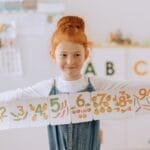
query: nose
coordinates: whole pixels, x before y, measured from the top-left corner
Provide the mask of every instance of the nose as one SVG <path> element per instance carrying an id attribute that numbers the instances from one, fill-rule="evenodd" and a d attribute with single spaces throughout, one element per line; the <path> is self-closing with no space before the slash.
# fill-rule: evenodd
<path id="1" fill-rule="evenodd" d="M 69 65 L 74 63 L 75 59 L 74 57 L 70 56 L 68 56 L 67 59 L 67 64 L 69 64 Z"/>

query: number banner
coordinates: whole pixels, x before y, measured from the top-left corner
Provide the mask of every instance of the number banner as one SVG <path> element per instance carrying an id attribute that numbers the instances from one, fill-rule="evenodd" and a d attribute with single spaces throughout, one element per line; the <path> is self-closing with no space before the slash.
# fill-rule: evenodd
<path id="1" fill-rule="evenodd" d="M 105 91 L 95 92 L 92 93 L 92 102 L 93 116 L 95 120 L 104 119 L 117 119 L 127 117 L 134 115 L 133 106 L 132 97 L 124 90 L 120 90 L 119 92 L 115 94 L 111 94 Z"/>
<path id="2" fill-rule="evenodd" d="M 49 110 L 50 114 L 50 122 L 52 125 L 63 124 L 69 124 L 71 121 L 70 117 L 69 106 L 68 95 L 66 94 L 59 94 L 61 95 L 56 95 L 50 96 L 48 97 L 48 101 L 50 108 Z"/>
<path id="3" fill-rule="evenodd" d="M 147 114 L 150 112 L 150 89 L 147 87 L 143 87 L 134 89 L 134 93 L 129 89 L 122 89 L 113 91 L 107 90 L 91 92 L 82 92 L 67 94 L 52 95 L 44 98 L 22 99 L 14 101 L 0 102 L 0 129 L 19 128 L 27 127 L 44 126 L 51 124 L 52 125 L 60 125 L 65 124 L 85 122 L 93 120 L 108 119 L 120 119 L 132 116 L 134 115 Z"/>
<path id="4" fill-rule="evenodd" d="M 0 129 L 8 129 L 10 124 L 9 121 L 9 109 L 8 111 L 9 105 L 6 105 L 8 104 L 4 102 L 0 102 Z"/>
<path id="5" fill-rule="evenodd" d="M 89 92 L 80 92 L 82 93 L 71 94 L 69 95 L 70 99 L 69 97 L 70 102 L 71 110 L 70 112 L 71 114 L 72 123 L 84 122 L 93 120 L 91 109 L 91 97 Z"/>
<path id="6" fill-rule="evenodd" d="M 140 114 L 144 115 L 142 114 L 148 114 L 146 113 L 150 111 L 150 89 L 146 88 L 140 88 L 138 92 L 134 95 L 133 96 L 134 111 L 136 114 Z"/>
<path id="7" fill-rule="evenodd" d="M 9 111 L 10 115 L 9 113 L 10 127 L 13 128 L 20 128 L 25 127 L 30 125 L 29 117 L 28 104 L 27 105 L 26 101 L 18 100 L 16 101 L 12 101 L 10 102 Z"/>
<path id="8" fill-rule="evenodd" d="M 47 98 L 41 98 L 39 99 L 33 99 L 28 102 L 29 112 L 29 117 L 30 125 L 33 126 L 38 126 L 45 125 L 49 124 L 49 114 L 48 103 Z"/>

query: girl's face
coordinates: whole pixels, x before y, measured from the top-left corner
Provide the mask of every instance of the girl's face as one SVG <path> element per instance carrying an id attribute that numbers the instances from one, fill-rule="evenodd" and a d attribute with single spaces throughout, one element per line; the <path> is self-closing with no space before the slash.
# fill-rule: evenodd
<path id="1" fill-rule="evenodd" d="M 83 46 L 83 45 L 77 43 L 69 42 L 62 42 L 56 47 L 55 54 L 55 60 L 56 64 L 59 68 L 60 69 L 65 80 L 76 80 L 80 78 L 81 76 L 81 70 L 84 63 L 86 59 L 87 54 L 85 53 L 88 53 Z"/>

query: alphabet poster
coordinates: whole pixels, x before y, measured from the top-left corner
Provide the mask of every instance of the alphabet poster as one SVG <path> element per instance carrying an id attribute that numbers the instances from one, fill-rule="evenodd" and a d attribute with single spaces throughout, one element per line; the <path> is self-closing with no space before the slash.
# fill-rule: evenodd
<path id="1" fill-rule="evenodd" d="M 133 49 L 129 51 L 128 51 L 127 68 L 127 75 L 128 79 L 139 80 L 145 80 L 149 81 L 150 77 L 150 53 L 149 49 L 139 48 L 137 49 Z"/>
<path id="2" fill-rule="evenodd" d="M 125 48 L 121 47 L 123 48 L 96 48 L 92 49 L 91 56 L 89 60 L 86 63 L 83 68 L 83 73 L 91 76 L 92 75 L 102 76 L 108 78 L 120 80 L 144 80 L 149 81 L 150 79 L 150 60 L 149 62 L 150 55 L 149 48 Z"/>
<path id="3" fill-rule="evenodd" d="M 123 48 L 121 49 L 110 48 L 96 49 L 96 48 L 92 50 L 91 57 L 91 61 L 98 76 L 105 76 L 112 79 L 124 79 L 126 74 L 125 70 L 126 64 L 126 52 Z"/>

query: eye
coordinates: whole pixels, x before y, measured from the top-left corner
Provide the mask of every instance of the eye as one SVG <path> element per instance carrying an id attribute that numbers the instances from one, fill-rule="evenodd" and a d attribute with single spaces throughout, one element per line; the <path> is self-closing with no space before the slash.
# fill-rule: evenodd
<path id="1" fill-rule="evenodd" d="M 74 55 L 78 57 L 82 54 L 78 53 L 76 54 Z"/>
<path id="2" fill-rule="evenodd" d="M 64 53 L 64 54 L 59 55 L 62 57 L 66 57 L 68 55 Z"/>

